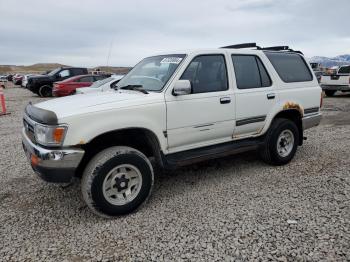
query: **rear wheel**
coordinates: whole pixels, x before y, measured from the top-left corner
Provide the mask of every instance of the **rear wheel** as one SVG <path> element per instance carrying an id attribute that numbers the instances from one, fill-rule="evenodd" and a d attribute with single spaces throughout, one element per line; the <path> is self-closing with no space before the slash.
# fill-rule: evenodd
<path id="1" fill-rule="evenodd" d="M 325 90 L 325 94 L 329 97 L 335 96 L 334 95 L 336 91 L 334 90 Z"/>
<path id="2" fill-rule="evenodd" d="M 51 97 L 52 95 L 52 90 L 51 86 L 47 85 L 42 86 L 40 87 L 38 92 L 41 97 Z"/>
<path id="3" fill-rule="evenodd" d="M 137 150 L 129 147 L 124 147 L 118 146 L 106 149 L 97 154 L 89 163 L 86 168 L 83 175 L 81 186 L 83 197 L 90 209 L 95 213 L 102 216 L 115 216 L 127 214 L 137 209 L 141 204 L 145 202 L 152 190 L 154 178 L 152 166 L 150 162 L 144 154 Z"/>
<path id="4" fill-rule="evenodd" d="M 277 118 L 272 124 L 266 137 L 265 144 L 260 151 L 261 156 L 264 161 L 269 164 L 276 165 L 283 165 L 289 163 L 295 155 L 297 149 L 299 138 L 299 132 L 297 127 L 294 122 L 288 119 L 282 118 Z"/>

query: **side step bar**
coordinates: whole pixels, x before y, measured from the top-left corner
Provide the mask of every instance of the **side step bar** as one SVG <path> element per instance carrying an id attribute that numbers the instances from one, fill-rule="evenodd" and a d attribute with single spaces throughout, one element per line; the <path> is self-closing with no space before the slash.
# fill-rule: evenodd
<path id="1" fill-rule="evenodd" d="M 178 153 L 174 153 L 166 155 L 162 155 L 163 164 L 165 168 L 173 169 L 179 167 L 203 161 L 217 158 L 240 153 L 248 151 L 256 150 L 264 144 L 264 140 L 260 137 L 261 138 L 246 139 L 215 145 L 184 151 Z"/>

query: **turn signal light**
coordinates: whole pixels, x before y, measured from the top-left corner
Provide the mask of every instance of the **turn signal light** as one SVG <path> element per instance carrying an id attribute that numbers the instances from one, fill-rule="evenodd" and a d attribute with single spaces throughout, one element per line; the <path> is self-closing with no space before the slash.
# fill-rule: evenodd
<path id="1" fill-rule="evenodd" d="M 39 162 L 39 159 L 36 155 L 32 154 L 31 157 L 31 162 L 32 166 L 37 166 Z"/>
<path id="2" fill-rule="evenodd" d="M 61 127 L 58 127 L 54 129 L 53 132 L 53 140 L 58 143 L 62 143 L 60 142 L 64 139 L 63 138 L 65 132 L 65 128 Z"/>

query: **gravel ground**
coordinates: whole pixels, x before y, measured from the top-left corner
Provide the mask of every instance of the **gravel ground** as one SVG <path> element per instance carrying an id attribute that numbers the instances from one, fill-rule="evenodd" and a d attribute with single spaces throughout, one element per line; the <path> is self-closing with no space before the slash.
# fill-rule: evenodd
<path id="1" fill-rule="evenodd" d="M 254 152 L 207 162 L 165 174 L 158 174 L 153 194 L 148 203 L 136 213 L 111 220 L 102 219 L 92 214 L 82 201 L 78 182 L 67 188 L 46 183 L 37 178 L 28 164 L 22 151 L 20 134 L 22 111 L 29 101 L 38 102 L 43 100 L 20 88 L 8 88 L 5 93 L 10 115 L 0 117 L 0 260 L 81 261 L 91 260 L 106 261 L 116 260 L 129 261 L 171 260 L 220 261 L 224 260 L 247 261 L 262 260 L 295 261 L 350 261 L 350 95 L 324 99 L 324 118 L 320 126 L 306 132 L 308 139 L 290 164 L 282 167 L 273 167 L 263 164 Z"/>

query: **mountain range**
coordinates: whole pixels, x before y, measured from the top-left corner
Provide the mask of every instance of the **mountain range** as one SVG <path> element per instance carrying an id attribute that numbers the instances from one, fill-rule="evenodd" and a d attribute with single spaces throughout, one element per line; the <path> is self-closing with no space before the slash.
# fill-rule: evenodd
<path id="1" fill-rule="evenodd" d="M 39 63 L 35 64 L 26 66 L 20 65 L 0 65 L 0 74 L 11 74 L 20 73 L 22 74 L 37 73 L 41 74 L 47 71 L 50 71 L 56 68 L 61 67 L 67 67 L 67 65 L 60 64 L 56 63 Z M 100 66 L 99 67 L 89 68 L 87 69 L 90 71 L 96 70 L 97 68 L 101 70 L 102 71 L 109 72 L 117 74 L 125 74 L 131 69 L 130 67 Z"/>
<path id="2" fill-rule="evenodd" d="M 350 54 L 346 54 L 344 55 L 340 55 L 335 57 L 331 57 L 315 56 L 311 58 L 310 57 L 310 62 L 314 62 L 319 63 L 323 66 L 326 67 L 338 66 L 345 65 L 350 65 Z"/>
<path id="3" fill-rule="evenodd" d="M 52 70 L 58 67 L 62 67 L 66 66 L 61 64 L 55 63 L 38 63 L 36 64 L 27 66 L 7 65 L 0 65 L 0 73 L 4 74 L 7 73 L 42 73 L 49 70 Z M 350 65 L 350 54 L 345 54 L 334 57 L 315 56 L 310 58 L 310 62 L 314 62 L 319 63 L 324 67 L 328 67 L 346 65 Z M 101 67 L 89 68 L 91 71 L 97 68 L 103 71 L 116 73 L 117 74 L 125 74 L 132 68 L 128 67 L 99 66 Z"/>

